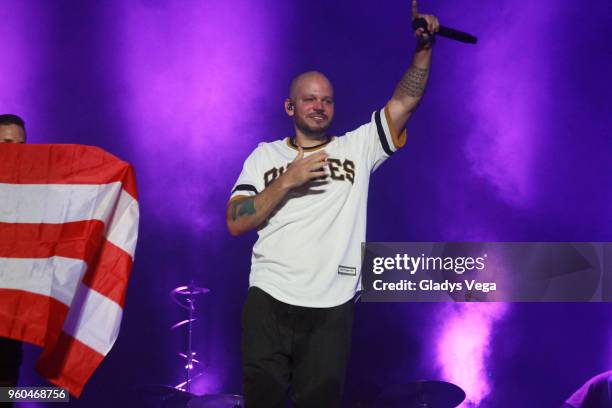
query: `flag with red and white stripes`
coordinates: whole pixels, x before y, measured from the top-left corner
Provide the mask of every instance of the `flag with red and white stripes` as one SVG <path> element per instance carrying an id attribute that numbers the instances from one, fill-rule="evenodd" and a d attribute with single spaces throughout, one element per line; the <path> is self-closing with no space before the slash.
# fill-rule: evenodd
<path id="1" fill-rule="evenodd" d="M 99 148 L 79 145 L 26 145 L 0 144 L 0 335 L 42 346 L 43 351 L 37 363 L 37 370 L 52 383 L 67 388 L 71 394 L 78 397 L 87 381 L 112 347 L 119 332 L 128 280 L 132 267 L 138 232 L 139 210 L 134 173 L 131 166 Z"/>

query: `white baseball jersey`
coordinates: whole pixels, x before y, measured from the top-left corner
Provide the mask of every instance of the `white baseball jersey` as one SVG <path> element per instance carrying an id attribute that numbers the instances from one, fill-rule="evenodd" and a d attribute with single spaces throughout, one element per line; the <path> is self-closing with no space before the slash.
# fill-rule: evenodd
<path id="1" fill-rule="evenodd" d="M 250 284 L 263 290 L 278 300 L 293 305 L 311 307 L 333 307 L 344 303 L 352 298 L 361 285 L 360 269 L 361 257 L 361 243 L 365 241 L 368 190 L 370 174 L 385 160 L 406 142 L 405 131 L 398 135 L 390 123 L 387 108 L 374 112 L 370 122 L 340 137 L 333 137 L 322 145 L 304 149 L 306 156 L 323 149 L 328 153 L 329 175 L 325 181 L 313 181 L 299 188 L 291 190 L 267 220 L 258 229 L 258 239 L 254 245 L 251 263 Z M 230 197 L 256 195 L 284 172 L 297 155 L 297 148 L 289 137 L 272 143 L 260 143 L 247 159 Z"/>

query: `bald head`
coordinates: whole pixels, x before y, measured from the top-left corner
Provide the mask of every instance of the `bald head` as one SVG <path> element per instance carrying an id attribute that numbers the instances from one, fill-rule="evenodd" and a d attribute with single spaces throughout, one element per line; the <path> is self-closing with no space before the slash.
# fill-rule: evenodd
<path id="1" fill-rule="evenodd" d="M 285 110 L 288 115 L 293 118 L 296 135 L 304 143 L 304 138 L 312 140 L 320 140 L 327 137 L 326 132 L 331 123 L 334 113 L 334 101 L 332 85 L 325 75 L 317 71 L 311 71 L 300 74 L 291 82 L 290 95 L 285 101 Z"/>
<path id="2" fill-rule="evenodd" d="M 333 87 L 331 83 L 327 77 L 322 73 L 318 71 L 309 71 L 300 74 L 293 79 L 290 86 L 289 95 L 290 99 L 295 100 L 297 96 L 299 88 L 306 82 L 310 80 L 321 81 L 325 82 L 329 87 L 333 96 Z"/>

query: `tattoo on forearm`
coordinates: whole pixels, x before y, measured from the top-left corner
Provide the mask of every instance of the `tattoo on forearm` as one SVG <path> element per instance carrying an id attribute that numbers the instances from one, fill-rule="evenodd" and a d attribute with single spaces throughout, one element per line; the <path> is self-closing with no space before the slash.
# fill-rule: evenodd
<path id="1" fill-rule="evenodd" d="M 406 72 L 402 78 L 396 89 L 396 92 L 403 96 L 418 97 L 422 97 L 427 80 L 429 70 L 411 66 Z"/>
<path id="2" fill-rule="evenodd" d="M 232 220 L 235 221 L 241 216 L 248 215 L 255 215 L 256 211 L 254 204 L 254 198 L 248 198 L 246 199 L 237 201 L 232 204 Z"/>

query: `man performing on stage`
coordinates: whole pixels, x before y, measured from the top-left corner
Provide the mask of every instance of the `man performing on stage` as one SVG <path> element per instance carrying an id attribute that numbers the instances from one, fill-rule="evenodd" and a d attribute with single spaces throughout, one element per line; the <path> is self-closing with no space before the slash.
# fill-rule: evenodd
<path id="1" fill-rule="evenodd" d="M 334 407 L 340 404 L 351 341 L 353 299 L 360 286 L 360 247 L 366 236 L 366 206 L 370 174 L 406 142 L 405 125 L 421 99 L 429 76 L 433 37 L 440 27 L 435 16 L 418 14 L 416 0 L 412 4 L 412 19 L 423 17 L 427 23 L 427 32 L 420 28 L 416 31 L 417 47 L 411 64 L 383 109 L 374 112 L 370 122 L 340 137 L 329 137 L 326 132 L 334 115 L 334 98 L 332 85 L 324 75 L 314 71 L 301 74 L 292 81 L 289 96 L 285 101 L 285 111 L 293 120 L 296 137 L 269 143 L 261 143 L 247 159 L 233 190 L 227 210 L 227 223 L 233 236 L 257 228 L 259 237 L 253 249 L 250 286 L 242 317 L 243 331 L 242 341 L 244 389 L 247 408 L 262 407 L 284 407 L 289 389 L 295 407 Z"/>

